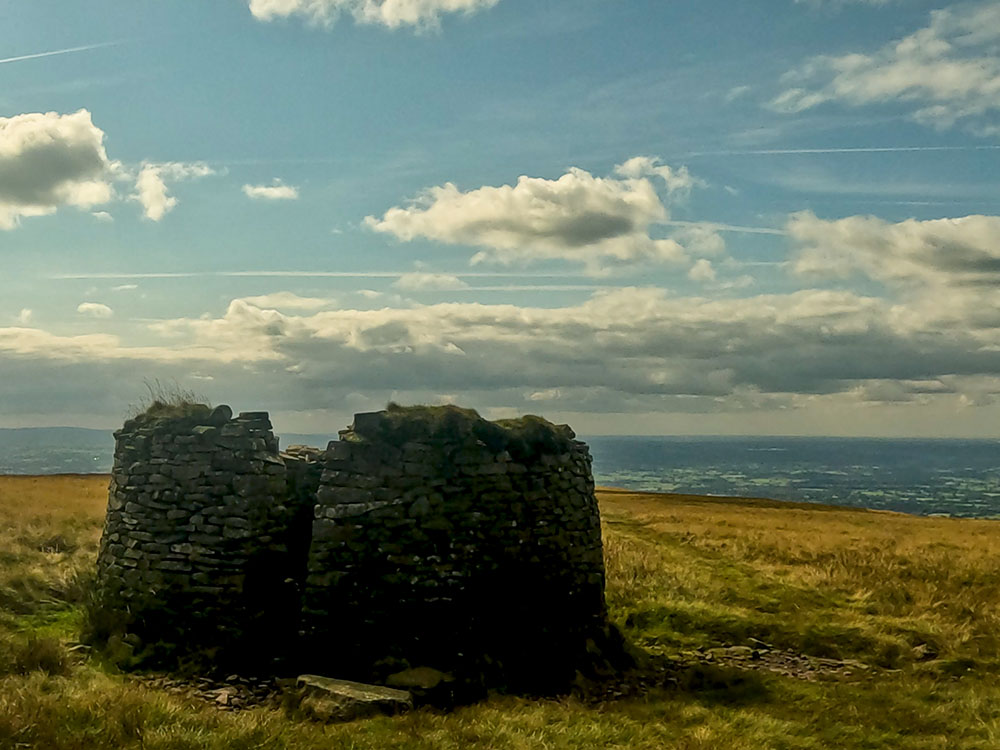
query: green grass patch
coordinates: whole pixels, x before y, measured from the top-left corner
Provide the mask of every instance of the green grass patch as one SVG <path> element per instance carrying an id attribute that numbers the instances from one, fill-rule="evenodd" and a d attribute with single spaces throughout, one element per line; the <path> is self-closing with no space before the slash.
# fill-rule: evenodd
<path id="1" fill-rule="evenodd" d="M 1000 536 L 996 524 L 960 523 L 775 504 L 603 496 L 609 611 L 631 639 L 666 657 L 699 648 L 742 645 L 751 637 L 798 653 L 859 659 L 874 668 L 848 680 L 825 677 L 812 681 L 721 665 L 691 665 L 673 672 L 674 684 L 638 696 L 592 704 L 571 697 L 542 701 L 500 696 L 446 714 L 429 710 L 329 727 L 290 721 L 281 710 L 264 708 L 231 715 L 185 697 L 148 689 L 72 649 L 84 610 L 86 576 L 93 566 L 107 480 L 71 486 L 65 478 L 40 484 L 0 478 L 0 589 L 9 598 L 0 600 L 0 748 L 166 750 L 301 750 L 410 748 L 451 750 L 627 748 L 667 750 L 994 749 L 1000 746 L 1000 687 L 996 621 Z M 85 503 L 73 492 L 92 493 Z"/>

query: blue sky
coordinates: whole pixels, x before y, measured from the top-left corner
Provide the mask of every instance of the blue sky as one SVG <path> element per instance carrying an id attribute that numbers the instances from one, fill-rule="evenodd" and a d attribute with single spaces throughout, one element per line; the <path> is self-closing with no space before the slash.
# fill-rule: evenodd
<path id="1" fill-rule="evenodd" d="M 495 417 L 530 411 L 572 423 L 580 432 L 1000 436 L 1000 2 L 941 3 L 918 0 L 759 0 L 739 3 L 588 0 L 224 0 L 208 3 L 37 0 L 0 9 L 0 424 L 114 426 L 150 379 L 171 380 L 239 409 L 269 408 L 281 430 L 326 432 L 387 401 L 456 401 Z"/>

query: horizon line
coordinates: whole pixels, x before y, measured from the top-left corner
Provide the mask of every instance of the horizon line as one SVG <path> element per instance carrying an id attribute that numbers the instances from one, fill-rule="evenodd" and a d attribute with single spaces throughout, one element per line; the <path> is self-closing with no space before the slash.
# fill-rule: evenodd
<path id="1" fill-rule="evenodd" d="M 1000 442 L 1000 436 L 964 436 L 950 435 L 940 436 L 912 435 L 908 436 L 888 435 L 772 434 L 748 433 L 674 433 L 640 434 L 619 433 L 611 434 L 587 434 L 582 432 L 577 435 L 584 439 L 625 438 L 671 438 L 694 439 L 813 439 L 852 440 L 937 441 L 963 441 Z M 117 427 L 100 428 L 69 425 L 38 425 L 34 426 L 6 427 L 0 425 L 0 431 L 55 429 L 80 430 L 95 432 L 113 432 Z M 316 437 L 328 436 L 326 432 L 315 432 L 291 430 L 274 430 L 276 437 L 285 434 Z"/>

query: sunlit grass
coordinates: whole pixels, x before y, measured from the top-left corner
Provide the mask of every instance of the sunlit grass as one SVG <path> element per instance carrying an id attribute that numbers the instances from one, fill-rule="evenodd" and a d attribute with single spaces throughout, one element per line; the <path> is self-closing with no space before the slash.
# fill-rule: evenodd
<path id="1" fill-rule="evenodd" d="M 602 496 L 605 519 L 612 531 L 608 536 L 610 574 L 609 596 L 626 621 L 645 616 L 658 622 L 660 638 L 679 647 L 752 637 L 818 655 L 862 658 L 886 667 L 920 662 L 923 669 L 953 669 L 952 660 L 972 660 L 986 667 L 1000 660 L 1000 524 L 991 521 L 921 518 L 891 513 L 750 501 L 728 502 L 674 496 L 670 499 L 609 491 Z M 645 571 L 652 585 L 629 581 L 621 567 Z M 634 635 L 650 637 L 648 623 Z"/>
<path id="2" fill-rule="evenodd" d="M 697 674 L 680 688 L 654 690 L 645 696 L 590 706 L 572 698 L 543 701 L 501 696 L 448 714 L 427 711 L 330 727 L 291 722 L 278 710 L 260 709 L 232 715 L 184 698 L 150 690 L 71 651 L 80 623 L 81 603 L 92 568 L 106 500 L 107 478 L 0 478 L 0 747 L 54 750 L 121 748 L 156 750 L 244 748 L 683 748 L 687 750 L 785 748 L 1000 748 L 1000 682 L 994 675 L 998 651 L 996 629 L 1000 523 L 912 518 L 900 515 L 751 501 L 724 501 L 603 491 L 610 613 L 632 640 L 655 652 L 674 657 L 699 647 L 742 645 L 750 637 L 796 652 L 860 659 L 878 668 L 855 681 L 806 681 L 760 673 L 732 683 Z"/>

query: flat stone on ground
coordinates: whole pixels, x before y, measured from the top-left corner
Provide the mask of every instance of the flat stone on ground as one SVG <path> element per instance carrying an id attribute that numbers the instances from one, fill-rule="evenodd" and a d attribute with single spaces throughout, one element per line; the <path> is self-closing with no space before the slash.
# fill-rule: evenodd
<path id="1" fill-rule="evenodd" d="M 327 723 L 351 721 L 356 719 L 379 715 L 393 715 L 412 709 L 413 703 L 410 693 L 406 691 L 314 675 L 302 675 L 297 678 L 297 688 L 300 699 L 299 710 L 307 718 Z"/>

